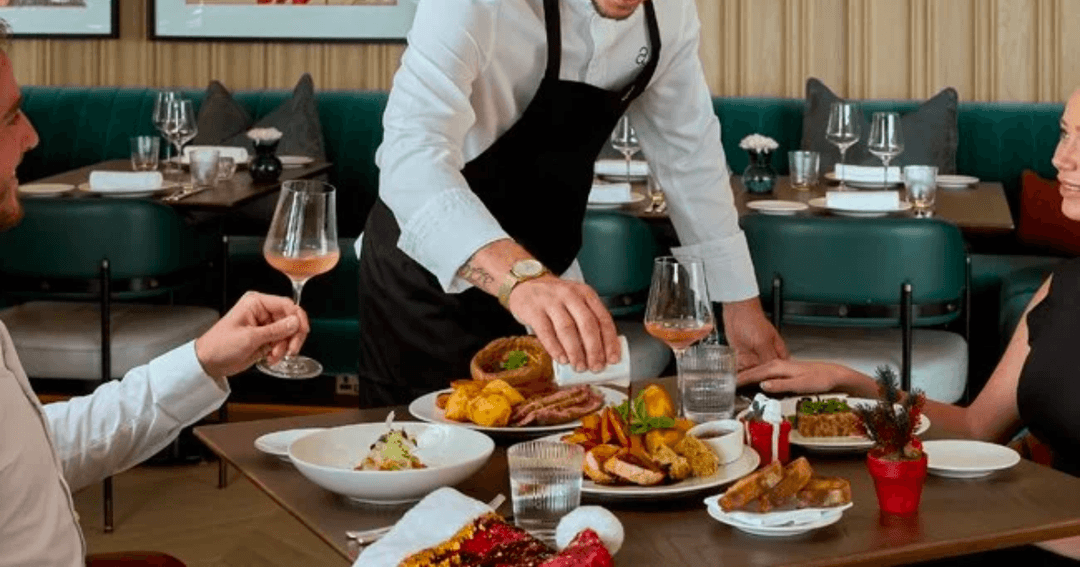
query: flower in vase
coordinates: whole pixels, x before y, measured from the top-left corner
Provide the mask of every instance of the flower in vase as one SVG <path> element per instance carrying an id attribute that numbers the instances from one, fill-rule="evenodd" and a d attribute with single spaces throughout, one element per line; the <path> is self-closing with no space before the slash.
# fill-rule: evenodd
<path id="1" fill-rule="evenodd" d="M 775 140 L 767 136 L 755 133 L 744 137 L 740 142 L 739 147 L 744 150 L 757 153 L 770 152 L 776 150 L 779 145 Z"/>
<path id="2" fill-rule="evenodd" d="M 271 127 L 266 128 L 253 128 L 246 132 L 246 136 L 258 145 L 275 143 L 280 140 L 283 135 L 277 128 Z"/>

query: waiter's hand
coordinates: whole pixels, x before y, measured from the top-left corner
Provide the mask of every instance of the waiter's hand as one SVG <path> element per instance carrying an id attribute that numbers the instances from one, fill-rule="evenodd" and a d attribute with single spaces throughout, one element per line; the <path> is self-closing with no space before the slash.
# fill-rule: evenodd
<path id="1" fill-rule="evenodd" d="M 617 363 L 621 357 L 621 347 L 613 320 L 594 290 L 586 284 L 565 280 L 549 274 L 539 278 L 523 282 L 515 286 L 509 297 L 509 308 L 513 315 L 521 322 L 531 327 L 550 355 L 557 361 L 564 364 L 569 363 L 578 371 L 591 370 L 598 373 L 608 364 Z"/>
<path id="2" fill-rule="evenodd" d="M 735 349 L 739 370 L 751 368 L 775 359 L 789 359 L 789 353 L 783 339 L 764 315 L 759 299 L 755 297 L 751 299 L 723 304 L 723 314 L 725 335 L 730 346 Z"/>

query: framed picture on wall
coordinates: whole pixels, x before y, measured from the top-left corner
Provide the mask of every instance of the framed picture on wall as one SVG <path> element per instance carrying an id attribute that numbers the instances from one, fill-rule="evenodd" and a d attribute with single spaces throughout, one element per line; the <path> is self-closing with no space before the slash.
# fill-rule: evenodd
<path id="1" fill-rule="evenodd" d="M 154 39 L 300 41 L 403 41 L 412 23 L 418 0 L 149 0 L 149 38 Z"/>
<path id="2" fill-rule="evenodd" d="M 6 21 L 11 28 L 12 36 L 18 38 L 119 38 L 119 0 L 0 0 L 0 18 Z"/>

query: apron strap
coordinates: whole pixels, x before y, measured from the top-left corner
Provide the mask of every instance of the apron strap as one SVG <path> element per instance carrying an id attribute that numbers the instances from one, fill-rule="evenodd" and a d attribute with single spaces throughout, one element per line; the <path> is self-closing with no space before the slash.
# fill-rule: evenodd
<path id="1" fill-rule="evenodd" d="M 544 0 L 544 8 L 547 37 L 548 60 L 545 77 L 552 80 L 558 80 L 561 67 L 561 17 L 559 5 L 559 0 Z"/>
<path id="2" fill-rule="evenodd" d="M 620 100 L 625 106 L 635 96 L 644 91 L 653 77 L 658 64 L 662 45 L 662 41 L 654 6 L 652 0 L 646 0 L 644 3 L 650 43 L 652 47 L 650 57 L 643 70 L 634 81 L 622 89 L 620 93 Z"/>

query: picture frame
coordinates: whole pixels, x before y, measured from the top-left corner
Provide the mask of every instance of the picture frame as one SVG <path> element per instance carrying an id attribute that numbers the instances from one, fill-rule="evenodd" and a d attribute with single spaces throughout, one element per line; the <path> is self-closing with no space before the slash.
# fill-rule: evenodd
<path id="1" fill-rule="evenodd" d="M 404 42 L 416 11 L 417 0 L 148 0 L 148 37 L 153 40 L 275 41 L 293 42 Z"/>
<path id="2" fill-rule="evenodd" d="M 10 37 L 32 39 L 64 39 L 119 38 L 119 0 L 10 0 L 7 6 L 0 7 L 0 18 L 6 21 L 11 28 Z"/>

